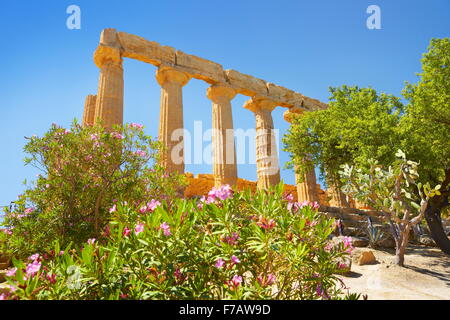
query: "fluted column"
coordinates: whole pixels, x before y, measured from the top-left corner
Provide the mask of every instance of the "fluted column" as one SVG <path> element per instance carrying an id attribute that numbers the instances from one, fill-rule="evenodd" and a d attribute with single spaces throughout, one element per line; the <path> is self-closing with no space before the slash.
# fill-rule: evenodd
<path id="1" fill-rule="evenodd" d="M 278 184 L 280 181 L 280 173 L 274 129 L 273 121 L 271 113 L 273 109 L 277 106 L 277 103 L 271 100 L 264 98 L 254 97 L 245 103 L 244 108 L 251 110 L 255 114 L 256 122 L 256 159 L 258 180 L 257 185 L 258 189 L 267 189 L 271 186 Z"/>
<path id="2" fill-rule="evenodd" d="M 96 100 L 97 96 L 95 95 L 88 95 L 86 98 L 85 102 L 83 115 L 82 122 L 82 127 L 91 126 L 94 124 L 95 116 Z"/>
<path id="3" fill-rule="evenodd" d="M 110 128 L 114 125 L 122 125 L 123 121 L 123 86 L 124 88 L 123 78 L 122 55 L 120 45 L 118 42 L 115 29 L 106 29 L 102 32 L 100 44 L 94 55 L 94 60 L 96 64 L 100 69 L 100 75 L 96 102 L 95 119 L 95 123 L 101 121 L 106 128 Z"/>
<path id="4" fill-rule="evenodd" d="M 295 177 L 297 188 L 298 201 L 301 202 L 305 201 L 314 202 L 319 202 L 319 198 L 317 192 L 317 184 L 315 170 L 313 169 L 302 175 L 295 173 Z M 284 114 L 284 119 L 288 122 L 292 124 L 293 116 L 300 114 L 298 112 L 294 113 L 287 110 Z"/>
<path id="5" fill-rule="evenodd" d="M 207 96 L 212 102 L 212 120 L 213 132 L 212 136 L 213 150 L 213 173 L 216 187 L 226 184 L 233 186 L 237 181 L 237 168 L 234 139 L 232 113 L 231 100 L 236 96 L 236 91 L 230 87 L 213 85 L 207 89 Z"/>
<path id="6" fill-rule="evenodd" d="M 331 182 L 328 187 L 328 196 L 332 198 L 330 200 L 329 202 L 330 206 L 337 207 L 349 207 L 349 205 L 345 195 L 336 184 Z"/>
<path id="7" fill-rule="evenodd" d="M 183 118 L 182 87 L 187 84 L 191 77 L 189 74 L 179 71 L 167 66 L 160 66 L 156 73 L 156 78 L 161 87 L 160 113 L 159 134 L 159 139 L 166 148 L 161 155 L 161 163 L 166 169 L 170 173 L 176 172 L 180 174 L 184 173 L 184 136 L 182 130 L 184 129 Z"/>
<path id="8" fill-rule="evenodd" d="M 298 199 L 299 202 L 305 201 L 314 202 L 319 202 L 319 198 L 317 192 L 317 186 L 316 177 L 314 169 L 312 169 L 305 174 L 301 176 L 298 174 L 295 175 L 296 179 Z"/>

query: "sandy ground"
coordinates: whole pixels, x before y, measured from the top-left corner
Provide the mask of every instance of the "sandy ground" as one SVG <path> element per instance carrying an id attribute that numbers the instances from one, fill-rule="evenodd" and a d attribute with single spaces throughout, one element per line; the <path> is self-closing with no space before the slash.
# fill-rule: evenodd
<path id="1" fill-rule="evenodd" d="M 363 294 L 367 294 L 369 300 L 407 300 L 411 299 L 422 300 L 450 300 L 450 257 L 442 253 L 439 249 L 420 246 L 411 246 L 407 251 L 405 258 L 405 267 L 399 267 L 394 264 L 394 251 L 383 251 L 364 248 L 356 248 L 355 253 L 362 250 L 372 250 L 378 262 L 372 265 L 365 265 L 359 266 L 354 260 L 351 268 L 352 272 L 343 278 L 345 285 L 350 288 L 350 292 L 357 292 Z"/>

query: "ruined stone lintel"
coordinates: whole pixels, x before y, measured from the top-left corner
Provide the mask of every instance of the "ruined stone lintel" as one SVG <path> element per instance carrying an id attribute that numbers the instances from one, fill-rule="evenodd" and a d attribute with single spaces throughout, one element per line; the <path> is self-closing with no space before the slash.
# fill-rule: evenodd
<path id="1" fill-rule="evenodd" d="M 317 100 L 309 98 L 301 94 L 285 88 L 239 72 L 234 70 L 224 70 L 220 64 L 192 55 L 187 54 L 181 51 L 168 46 L 163 46 L 155 42 L 147 40 L 141 37 L 123 32 L 117 32 L 113 29 L 105 29 L 102 33 L 102 37 L 99 48 L 107 47 L 120 48 L 122 56 L 135 59 L 152 64 L 158 67 L 165 64 L 188 74 L 194 78 L 202 80 L 212 84 L 217 84 L 229 86 L 236 90 L 237 92 L 251 97 L 258 96 L 265 97 L 275 102 L 282 107 L 297 107 L 309 111 L 323 109 L 329 106 Z"/>
<path id="2" fill-rule="evenodd" d="M 280 182 L 280 174 L 275 136 L 273 131 L 274 127 L 271 112 L 277 105 L 277 103 L 263 97 L 255 97 L 245 103 L 243 107 L 255 113 L 256 123 L 256 155 L 258 183 L 258 189 L 266 189 Z"/>
<path id="3" fill-rule="evenodd" d="M 162 65 L 156 72 L 156 78 L 161 87 L 160 113 L 159 130 L 159 139 L 166 148 L 161 155 L 161 164 L 170 174 L 175 172 L 180 174 L 184 173 L 184 157 L 183 114 L 182 91 L 182 87 L 187 84 L 191 78 L 189 74 L 178 71 L 168 66 Z"/>
<path id="4" fill-rule="evenodd" d="M 229 86 L 213 85 L 207 89 L 207 96 L 212 102 L 212 122 L 213 130 L 212 134 L 213 150 L 213 171 L 216 187 L 226 184 L 233 186 L 237 184 L 237 168 L 236 153 L 234 141 L 233 126 L 231 101 L 235 96 L 237 92 Z"/>
<path id="5" fill-rule="evenodd" d="M 82 126 L 84 127 L 88 126 L 92 126 L 94 124 L 95 116 L 96 98 L 98 97 L 95 95 L 88 95 L 85 100 L 84 113 L 83 111 Z"/>

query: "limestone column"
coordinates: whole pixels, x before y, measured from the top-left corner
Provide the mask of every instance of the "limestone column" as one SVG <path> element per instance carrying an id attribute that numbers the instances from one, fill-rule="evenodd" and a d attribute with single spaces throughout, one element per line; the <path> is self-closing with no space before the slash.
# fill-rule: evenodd
<path id="1" fill-rule="evenodd" d="M 316 170 L 312 169 L 302 176 L 295 172 L 295 177 L 297 188 L 298 201 L 301 202 L 305 201 L 314 202 L 319 202 L 319 198 L 317 192 L 317 184 L 315 171 Z M 284 114 L 284 118 L 287 122 L 292 123 L 292 116 L 295 114 L 300 114 L 297 112 L 293 113 L 288 110 Z"/>
<path id="2" fill-rule="evenodd" d="M 176 172 L 180 174 L 184 173 L 184 136 L 182 130 L 184 129 L 183 120 L 182 87 L 187 84 L 191 77 L 189 74 L 179 71 L 167 66 L 160 66 L 156 73 L 156 78 L 161 87 L 160 113 L 159 134 L 159 139 L 166 148 L 161 155 L 161 164 L 166 168 L 169 173 Z"/>
<path id="3" fill-rule="evenodd" d="M 100 122 L 107 128 L 110 128 L 114 125 L 122 125 L 123 121 L 123 72 L 121 50 L 118 48 L 100 45 L 96 51 L 94 59 L 96 64 L 100 69 L 100 74 L 97 98 L 96 100 L 95 123 Z"/>
<path id="4" fill-rule="evenodd" d="M 251 110 L 255 114 L 256 122 L 256 152 L 257 172 L 258 180 L 257 185 L 258 189 L 267 189 L 271 186 L 278 184 L 280 181 L 280 171 L 279 167 L 276 142 L 275 138 L 273 121 L 271 113 L 273 109 L 277 106 L 277 103 L 269 99 L 257 97 L 254 97 L 245 103 L 244 108 Z"/>
<path id="5" fill-rule="evenodd" d="M 301 178 L 299 174 L 296 174 L 296 179 L 298 199 L 299 202 L 305 201 L 314 202 L 319 202 L 319 198 L 317 192 L 317 186 L 315 171 L 311 170 L 304 174 Z"/>
<path id="6" fill-rule="evenodd" d="M 331 183 L 327 184 L 329 185 L 328 190 L 328 197 L 332 196 L 331 197 L 331 199 L 329 202 L 330 206 L 337 207 L 349 207 L 349 205 L 345 195 L 340 189 L 337 185 L 331 182 Z"/>
<path id="7" fill-rule="evenodd" d="M 97 96 L 95 95 L 89 95 L 86 97 L 83 115 L 82 123 L 82 127 L 91 126 L 94 124 L 95 114 L 96 100 Z"/>
<path id="8" fill-rule="evenodd" d="M 207 88 L 207 96 L 212 102 L 212 122 L 213 132 L 212 136 L 213 150 L 213 172 L 216 188 L 227 183 L 231 186 L 236 185 L 237 179 L 237 168 L 234 139 L 231 100 L 236 96 L 236 90 L 226 86 L 215 85 Z"/>

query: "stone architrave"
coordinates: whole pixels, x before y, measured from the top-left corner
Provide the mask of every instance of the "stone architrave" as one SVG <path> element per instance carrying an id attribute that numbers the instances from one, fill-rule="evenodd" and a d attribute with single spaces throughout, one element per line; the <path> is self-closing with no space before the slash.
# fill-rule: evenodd
<path id="1" fill-rule="evenodd" d="M 259 190 L 264 190 L 280 182 L 280 173 L 274 127 L 271 111 L 277 106 L 277 103 L 265 98 L 255 97 L 245 103 L 244 107 L 254 113 L 256 120 L 256 158 L 258 182 L 257 185 Z"/>
<path id="2" fill-rule="evenodd" d="M 161 87 L 160 113 L 159 130 L 159 139 L 163 144 L 166 147 L 161 156 L 161 163 L 166 169 L 168 173 L 176 173 L 180 174 L 184 173 L 184 137 L 182 87 L 187 84 L 191 77 L 189 74 L 176 70 L 171 67 L 163 65 L 159 67 L 156 73 L 156 78 Z"/>
<path id="3" fill-rule="evenodd" d="M 232 186 L 236 185 L 237 179 L 237 168 L 235 147 L 233 129 L 233 125 L 231 101 L 236 96 L 236 91 L 230 87 L 217 85 L 213 85 L 207 89 L 207 96 L 212 102 L 212 119 L 213 133 L 212 137 L 213 147 L 213 172 L 215 180 L 215 186 L 218 187 L 227 183 Z"/>

